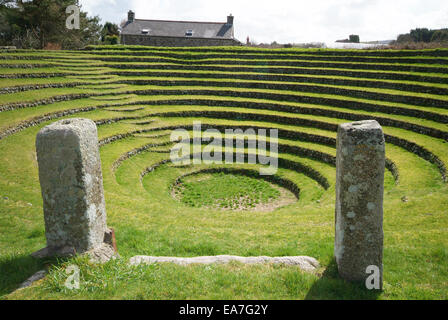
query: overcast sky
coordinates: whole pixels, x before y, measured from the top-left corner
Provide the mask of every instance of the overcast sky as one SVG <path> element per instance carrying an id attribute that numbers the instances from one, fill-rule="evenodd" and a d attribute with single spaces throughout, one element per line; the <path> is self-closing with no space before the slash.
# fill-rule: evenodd
<path id="1" fill-rule="evenodd" d="M 227 14 L 232 13 L 235 17 L 235 35 L 238 40 L 245 42 L 247 35 L 252 40 L 269 43 L 276 41 L 280 43 L 327 42 L 347 38 L 351 34 L 360 34 L 361 41 L 384 40 L 395 39 L 398 34 L 407 32 L 411 29 L 419 27 L 440 28 L 448 27 L 448 0 L 442 0 L 223 0 L 80 0 L 83 10 L 92 15 L 99 15 L 103 22 L 110 21 L 118 24 L 127 17 L 128 10 L 136 11 L 136 19 L 155 19 L 208 21 L 225 22 Z"/>

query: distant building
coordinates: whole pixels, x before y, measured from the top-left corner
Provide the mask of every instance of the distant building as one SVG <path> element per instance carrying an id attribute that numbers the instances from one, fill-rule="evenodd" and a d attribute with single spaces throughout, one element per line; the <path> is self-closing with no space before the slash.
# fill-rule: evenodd
<path id="1" fill-rule="evenodd" d="M 240 45 L 240 42 L 234 38 L 234 18 L 231 14 L 227 18 L 227 22 L 208 22 L 153 20 L 149 20 L 135 19 L 135 13 L 132 11 L 128 11 L 128 20 L 122 28 L 121 35 L 121 44 L 128 45 L 162 46 L 171 47 L 200 46 L 229 46 Z"/>

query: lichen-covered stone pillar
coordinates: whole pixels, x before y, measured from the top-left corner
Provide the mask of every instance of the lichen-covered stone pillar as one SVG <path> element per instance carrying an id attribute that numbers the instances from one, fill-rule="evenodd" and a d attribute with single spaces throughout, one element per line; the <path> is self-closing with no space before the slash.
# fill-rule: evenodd
<path id="1" fill-rule="evenodd" d="M 365 281 L 369 276 L 373 265 L 379 272 L 379 282 L 382 289 L 382 276 L 383 268 L 382 264 L 383 246 L 383 192 L 385 161 L 385 142 L 382 129 L 378 122 L 371 120 L 341 124 L 338 128 L 337 144 L 336 205 L 335 247 L 334 252 L 340 276 L 349 281 Z"/>
<path id="2" fill-rule="evenodd" d="M 56 122 L 41 129 L 37 136 L 36 143 L 37 156 L 43 204 L 47 244 L 47 248 L 36 255 L 39 256 L 66 255 L 76 253 L 83 253 L 103 246 L 106 229 L 106 214 L 100 158 L 98 144 L 97 128 L 93 121 L 86 119 L 68 119 Z"/>

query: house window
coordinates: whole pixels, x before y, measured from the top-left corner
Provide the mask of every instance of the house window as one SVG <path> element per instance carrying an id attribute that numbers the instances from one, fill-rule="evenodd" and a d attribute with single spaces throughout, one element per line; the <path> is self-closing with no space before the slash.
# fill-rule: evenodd
<path id="1" fill-rule="evenodd" d="M 141 32 L 143 34 L 149 34 L 149 29 L 142 29 Z"/>
<path id="2" fill-rule="evenodd" d="M 187 30 L 185 34 L 188 38 L 189 37 L 193 36 L 193 30 Z"/>

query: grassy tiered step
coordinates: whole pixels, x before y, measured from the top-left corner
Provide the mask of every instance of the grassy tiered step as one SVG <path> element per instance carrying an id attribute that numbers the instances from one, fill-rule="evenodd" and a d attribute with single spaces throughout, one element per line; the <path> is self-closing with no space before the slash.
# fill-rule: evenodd
<path id="1" fill-rule="evenodd" d="M 386 137 L 387 169 L 385 183 L 385 289 L 380 298 L 447 298 L 448 240 L 445 236 L 448 224 L 448 194 L 446 165 L 448 161 L 448 50 L 394 51 L 303 50 L 272 50 L 240 48 L 161 48 L 106 46 L 79 51 L 33 51 L 19 50 L 2 53 L 0 62 L 0 259 L 0 296 L 8 294 L 26 277 L 43 267 L 44 261 L 35 261 L 27 256 L 44 245 L 45 239 L 34 143 L 38 130 L 53 121 L 69 117 L 84 117 L 97 121 L 109 224 L 115 228 L 120 252 L 124 258 L 145 254 L 155 256 L 192 256 L 224 254 L 281 256 L 290 255 L 310 255 L 322 262 L 324 276 L 303 274 L 286 267 L 257 266 L 188 267 L 187 271 L 173 266 L 146 267 L 135 273 L 122 261 L 112 262 L 109 270 L 102 272 L 82 261 L 77 261 L 90 285 L 76 297 L 101 298 L 121 297 L 134 298 L 376 298 L 375 294 L 366 292 L 359 286 L 337 280 L 332 258 L 334 225 L 335 144 L 337 124 L 373 118 L 382 124 Z M 192 134 L 194 121 L 201 121 L 203 129 L 278 129 L 278 172 L 268 180 L 254 174 L 263 166 L 242 163 L 226 164 L 175 165 L 170 162 L 170 150 L 177 143 L 169 138 L 174 129 L 183 129 Z M 65 298 L 76 294 L 62 289 L 65 279 L 63 268 L 55 268 L 44 284 L 25 291 L 28 297 Z M 237 141 L 246 141 L 241 147 L 221 148 L 226 155 L 243 154 L 244 159 L 258 152 L 249 146 L 257 137 L 239 135 Z M 18 293 L 8 297 L 26 297 Z"/>

